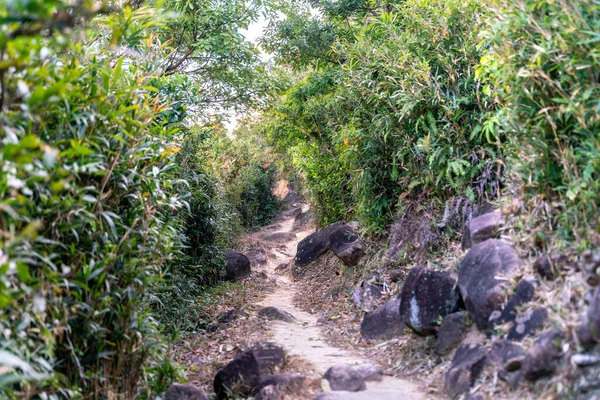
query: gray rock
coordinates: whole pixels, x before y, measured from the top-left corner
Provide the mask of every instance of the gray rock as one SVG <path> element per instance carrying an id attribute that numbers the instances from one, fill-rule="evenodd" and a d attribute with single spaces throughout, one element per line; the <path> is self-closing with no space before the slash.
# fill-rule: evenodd
<path id="1" fill-rule="evenodd" d="M 375 339 L 388 340 L 402 335 L 407 328 L 400 318 L 399 310 L 400 306 L 400 299 L 394 299 L 379 307 L 373 311 L 366 313 L 361 324 L 360 329 L 363 339 L 368 340 Z"/>
<path id="2" fill-rule="evenodd" d="M 245 252 L 245 254 L 248 258 L 252 267 L 255 266 L 263 265 L 267 264 L 267 257 L 266 252 L 264 249 L 260 248 L 251 248 Z"/>
<path id="3" fill-rule="evenodd" d="M 453 359 L 450 367 L 445 377 L 445 387 L 452 398 L 462 394 L 468 393 L 470 389 L 482 372 L 487 362 L 487 353 L 486 349 L 478 345 L 464 345 L 458 349 Z"/>
<path id="4" fill-rule="evenodd" d="M 365 382 L 374 381 L 381 381 L 383 378 L 383 369 L 380 365 L 372 364 L 360 364 L 352 367 Z"/>
<path id="5" fill-rule="evenodd" d="M 405 275 L 405 272 L 401 269 L 396 269 L 391 271 L 390 271 L 388 275 L 391 282 L 395 283 L 400 281 L 400 280 L 404 279 Z"/>
<path id="6" fill-rule="evenodd" d="M 486 330 L 489 324 L 488 320 L 494 311 L 500 311 L 505 301 L 505 281 L 497 279 L 498 275 L 508 279 L 518 272 L 522 262 L 515 250 L 509 245 L 502 241 L 495 239 L 490 239 L 474 246 L 461 261 L 459 266 L 458 285 L 467 310 L 480 330 Z"/>
<path id="7" fill-rule="evenodd" d="M 279 309 L 275 307 L 265 307 L 258 312 L 258 316 L 271 320 L 278 320 L 286 322 L 292 322 L 296 320 L 293 315 L 286 311 Z"/>
<path id="8" fill-rule="evenodd" d="M 468 329 L 467 320 L 467 312 L 457 312 L 448 315 L 444 318 L 441 325 L 438 330 L 434 351 L 438 355 L 443 356 L 448 354 L 460 344 Z"/>
<path id="9" fill-rule="evenodd" d="M 593 339 L 597 342 L 600 342 L 600 287 L 595 288 L 590 302 L 588 307 L 587 316 L 587 323 Z"/>
<path id="10" fill-rule="evenodd" d="M 283 264 L 279 264 L 275 269 L 275 272 L 279 274 L 284 273 L 289 269 L 289 264 L 287 263 L 281 263 Z"/>
<path id="11" fill-rule="evenodd" d="M 509 340 L 518 341 L 528 336 L 533 336 L 538 331 L 542 330 L 544 327 L 548 317 L 548 313 L 546 308 L 529 309 L 521 315 L 517 317 L 513 325 L 509 331 L 507 337 Z"/>
<path id="12" fill-rule="evenodd" d="M 515 290 L 515 293 L 510 298 L 508 302 L 499 314 L 497 318 L 490 318 L 490 329 L 492 329 L 496 326 L 509 322 L 513 322 L 517 316 L 517 309 L 534 299 L 536 289 L 539 285 L 538 281 L 531 279 L 525 279 L 520 281 Z"/>
<path id="13" fill-rule="evenodd" d="M 456 289 L 456 281 L 446 273 L 433 271 L 423 267 L 415 266 L 410 271 L 404 283 L 400 297 L 400 317 L 405 324 L 421 335 L 432 335 L 437 331 L 441 318 L 457 310 L 459 296 Z"/>
<path id="14" fill-rule="evenodd" d="M 260 370 L 259 365 L 252 352 L 245 351 L 240 353 L 237 357 L 218 372 L 215 377 L 213 385 L 216 396 L 218 400 L 228 399 L 232 395 L 245 396 L 249 397 L 260 382 Z"/>
<path id="15" fill-rule="evenodd" d="M 533 266 L 535 270 L 543 279 L 550 280 L 554 280 L 556 276 L 556 272 L 554 268 L 553 263 L 551 258 L 547 256 L 543 256 L 536 260 Z"/>
<path id="16" fill-rule="evenodd" d="M 464 234 L 467 238 L 463 242 L 463 249 L 467 249 L 471 247 L 494 237 L 498 232 L 499 228 L 504 222 L 504 216 L 499 212 L 491 212 L 479 216 L 471 220 L 467 225 Z"/>
<path id="17" fill-rule="evenodd" d="M 295 230 L 299 230 L 310 224 L 311 222 L 314 218 L 314 214 L 313 212 L 309 210 L 301 214 L 295 218 L 293 225 L 293 229 Z"/>
<path id="18" fill-rule="evenodd" d="M 194 386 L 176 383 L 174 383 L 169 386 L 162 400 L 209 400 L 200 389 Z"/>
<path id="19" fill-rule="evenodd" d="M 564 337 L 561 331 L 554 329 L 545 333 L 538 338 L 528 350 L 521 367 L 524 378 L 530 381 L 534 381 L 545 376 L 552 375 L 555 371 L 562 355 L 562 341 Z"/>
<path id="20" fill-rule="evenodd" d="M 247 256 L 241 253 L 230 250 L 224 250 L 224 254 L 226 262 L 225 275 L 224 279 L 227 281 L 237 281 L 251 274 L 251 268 L 250 261 Z"/>
<path id="21" fill-rule="evenodd" d="M 276 344 L 268 342 L 258 342 L 253 345 L 244 351 L 253 355 L 257 362 L 261 374 L 268 372 L 272 372 L 276 367 L 280 367 L 284 365 L 286 361 L 285 352 L 283 348 Z"/>
<path id="22" fill-rule="evenodd" d="M 347 224 L 347 229 L 338 229 L 331 233 L 330 240 L 330 248 L 338 258 L 340 258 L 345 265 L 350 266 L 355 266 L 358 262 L 365 254 L 365 247 L 364 243 L 361 239 L 355 232 L 354 224 Z"/>
<path id="23" fill-rule="evenodd" d="M 353 369 L 352 366 L 346 365 L 337 365 L 329 368 L 324 374 L 323 379 L 326 379 L 329 383 L 331 390 L 335 391 L 340 390 L 354 392 L 366 390 L 366 385 L 364 380 L 360 373 Z"/>
<path id="24" fill-rule="evenodd" d="M 283 374 L 266 375 L 261 378 L 258 388 L 259 391 L 265 387 L 269 386 L 276 387 L 285 391 L 293 391 L 301 389 L 306 379 L 306 375 L 285 373 Z"/>
<path id="25" fill-rule="evenodd" d="M 353 292 L 352 297 L 353 302 L 360 308 L 365 311 L 371 311 L 383 296 L 383 288 L 379 285 L 363 281 L 358 285 L 354 288 Z"/>
<path id="26" fill-rule="evenodd" d="M 356 223 L 347 223 L 343 221 L 339 221 L 315 232 L 299 242 L 295 259 L 296 266 L 306 266 L 332 248 L 333 245 L 339 252 L 343 252 L 345 247 L 350 245 L 356 241 L 356 235 L 355 233 Z"/>
<path id="27" fill-rule="evenodd" d="M 278 386 L 269 385 L 261 388 L 258 392 L 253 398 L 255 400 L 283 400 L 285 397 L 285 393 Z"/>
<path id="28" fill-rule="evenodd" d="M 504 368 L 509 361 L 521 358 L 525 355 L 525 351 L 519 345 L 507 340 L 497 340 L 491 344 L 488 353 L 488 361 L 493 365 L 499 368 Z"/>

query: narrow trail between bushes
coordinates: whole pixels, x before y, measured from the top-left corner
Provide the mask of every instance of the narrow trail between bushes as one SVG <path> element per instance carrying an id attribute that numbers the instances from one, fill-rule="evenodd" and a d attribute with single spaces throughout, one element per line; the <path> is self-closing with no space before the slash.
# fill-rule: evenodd
<path id="1" fill-rule="evenodd" d="M 294 260 L 298 243 L 313 232 L 313 230 L 294 231 L 294 216 L 284 212 L 279 217 L 275 223 L 255 234 L 267 252 L 267 264 L 263 267 L 266 274 L 276 281 L 276 288 L 260 302 L 261 306 L 275 307 L 289 313 L 296 319 L 292 323 L 273 321 L 271 328 L 272 336 L 270 340 L 283 346 L 289 353 L 297 356 L 312 364 L 316 373 L 322 375 L 330 366 L 343 364 L 356 365 L 373 363 L 373 361 L 347 350 L 332 346 L 327 343 L 318 323 L 318 317 L 302 310 L 294 304 L 294 297 L 299 294 L 296 285 L 290 278 L 290 273 Z M 367 391 L 344 395 L 344 399 L 424 399 L 425 396 L 413 382 L 385 375 L 380 382 L 367 382 Z M 287 268 L 275 269 L 283 264 L 288 264 Z"/>

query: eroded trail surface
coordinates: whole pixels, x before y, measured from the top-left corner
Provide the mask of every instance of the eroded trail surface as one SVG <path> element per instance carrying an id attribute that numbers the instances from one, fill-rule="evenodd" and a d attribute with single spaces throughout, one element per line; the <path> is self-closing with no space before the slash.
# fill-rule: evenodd
<path id="1" fill-rule="evenodd" d="M 290 353 L 302 358 L 314 366 L 314 373 L 321 375 L 331 366 L 343 364 L 350 365 L 359 365 L 368 364 L 374 362 L 349 351 L 329 345 L 325 340 L 318 323 L 318 317 L 302 310 L 294 305 L 294 298 L 298 293 L 294 282 L 289 278 L 289 274 L 283 274 L 278 270 L 283 270 L 282 264 L 293 265 L 298 243 L 312 232 L 312 230 L 302 230 L 295 232 L 293 228 L 294 217 L 283 213 L 276 223 L 257 234 L 264 247 L 268 249 L 267 254 L 268 261 L 264 268 L 264 272 L 277 281 L 277 285 L 275 291 L 262 300 L 261 305 L 275 307 L 289 313 L 295 318 L 295 322 L 273 322 L 271 340 L 281 345 Z M 385 375 L 381 381 L 373 381 L 367 382 L 367 390 L 355 393 L 341 392 L 331 392 L 326 399 L 342 399 L 425 399 L 417 385 L 409 381 Z"/>

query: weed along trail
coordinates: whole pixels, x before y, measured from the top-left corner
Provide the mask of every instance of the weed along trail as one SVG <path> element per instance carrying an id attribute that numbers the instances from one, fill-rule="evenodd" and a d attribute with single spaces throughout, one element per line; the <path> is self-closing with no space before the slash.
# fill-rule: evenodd
<path id="1" fill-rule="evenodd" d="M 319 325 L 318 316 L 309 313 L 296 306 L 294 300 L 299 291 L 291 276 L 298 244 L 303 239 L 315 231 L 295 226 L 296 215 L 293 210 L 281 214 L 275 223 L 257 234 L 261 245 L 267 249 L 267 261 L 263 271 L 276 282 L 274 291 L 261 300 L 259 305 L 274 312 L 271 307 L 294 319 L 285 321 L 273 319 L 270 323 L 269 340 L 282 346 L 287 352 L 309 362 L 313 369 L 313 373 L 322 376 L 333 366 L 346 366 L 338 371 L 330 371 L 334 378 L 323 380 L 321 386 L 325 391 L 316 398 L 323 399 L 421 399 L 425 398 L 415 383 L 390 376 L 383 376 L 380 368 L 374 365 L 373 361 L 351 351 L 333 346 L 327 343 Z M 353 385 L 365 380 L 366 390 L 354 391 Z M 353 375 L 355 371 L 361 371 L 358 378 Z M 338 390 L 345 385 L 347 390 Z"/>

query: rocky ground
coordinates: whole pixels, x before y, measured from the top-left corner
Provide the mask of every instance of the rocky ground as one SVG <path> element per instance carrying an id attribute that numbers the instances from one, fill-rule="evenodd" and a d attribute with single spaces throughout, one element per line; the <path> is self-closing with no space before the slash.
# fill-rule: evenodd
<path id="1" fill-rule="evenodd" d="M 600 356 L 595 346 L 600 338 L 600 295 L 596 271 L 600 258 L 596 253 L 532 255 L 523 244 L 508 234 L 514 225 L 509 212 L 491 207 L 476 209 L 465 225 L 461 244 L 445 240 L 439 232 L 454 222 L 445 214 L 440 223 L 427 210 L 411 217 L 400 216 L 387 241 L 369 242 L 360 237 L 358 224 L 341 221 L 316 231 L 312 228 L 310 211 L 293 206 L 268 227 L 245 238 L 239 251 L 227 252 L 229 280 L 242 282 L 223 290 L 218 305 L 210 304 L 215 320 L 205 331 L 181 342 L 174 353 L 187 368 L 189 386 L 219 398 L 292 399 L 422 399 L 426 398 L 499 399 L 593 399 L 600 398 Z M 173 386 L 165 399 L 177 399 L 188 386 Z"/>

